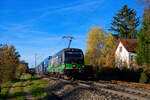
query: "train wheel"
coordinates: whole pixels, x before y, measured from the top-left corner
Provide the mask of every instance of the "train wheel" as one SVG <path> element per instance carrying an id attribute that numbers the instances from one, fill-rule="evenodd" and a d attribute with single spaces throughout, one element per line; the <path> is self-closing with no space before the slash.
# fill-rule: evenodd
<path id="1" fill-rule="evenodd" d="M 73 77 L 71 77 L 71 81 L 75 81 L 75 78 Z"/>

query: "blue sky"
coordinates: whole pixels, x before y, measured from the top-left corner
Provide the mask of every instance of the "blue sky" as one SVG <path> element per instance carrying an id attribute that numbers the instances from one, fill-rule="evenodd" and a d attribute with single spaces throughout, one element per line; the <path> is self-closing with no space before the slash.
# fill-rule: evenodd
<path id="1" fill-rule="evenodd" d="M 137 16 L 142 16 L 144 9 L 144 7 L 140 5 L 139 0 L 0 0 L 0 40 L 3 44 L 14 45 L 19 53 L 20 53 L 21 57 L 20 59 L 29 62 L 29 66 L 32 67 L 34 64 L 34 58 L 35 52 L 37 55 L 37 63 L 39 63 L 46 57 L 55 53 L 68 45 L 68 41 L 61 38 L 65 35 L 70 35 L 75 37 L 72 43 L 71 47 L 81 48 L 85 53 L 86 45 L 86 37 L 88 32 L 88 28 L 92 28 L 95 25 L 108 29 L 110 26 L 111 21 L 115 13 L 122 8 L 123 5 L 127 4 L 131 8 L 135 9 L 137 12 Z"/>

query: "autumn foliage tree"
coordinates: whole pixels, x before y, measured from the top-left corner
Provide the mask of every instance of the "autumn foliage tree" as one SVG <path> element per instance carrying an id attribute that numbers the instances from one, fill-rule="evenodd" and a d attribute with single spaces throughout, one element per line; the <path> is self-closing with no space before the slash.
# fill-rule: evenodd
<path id="1" fill-rule="evenodd" d="M 105 65 L 103 66 L 108 67 L 115 67 L 115 52 L 116 42 L 113 36 L 111 34 L 109 35 L 108 36 L 106 40 L 106 49 L 108 49 L 104 52 L 106 52 L 105 55 L 106 53 Z"/>
<path id="2" fill-rule="evenodd" d="M 85 64 L 90 65 L 97 67 L 103 67 L 106 62 L 106 58 L 109 53 L 110 55 L 110 52 L 112 52 L 113 47 L 114 49 L 115 41 L 112 35 L 105 32 L 103 28 L 95 27 L 94 28 L 90 28 L 89 30 L 90 32 L 88 34 L 87 39 L 88 37 L 87 42 L 87 47 L 85 57 Z"/>
<path id="3" fill-rule="evenodd" d="M 103 29 L 101 28 L 96 27 L 88 29 L 91 31 L 88 33 L 87 39 L 88 37 L 87 43 L 87 47 L 85 57 L 85 64 L 88 64 L 94 66 L 102 66 L 104 62 L 103 50 L 101 49 L 103 49 L 103 45 L 105 37 L 105 34 Z"/>
<path id="4" fill-rule="evenodd" d="M 19 62 L 19 58 L 20 56 L 18 52 L 16 52 L 16 50 L 12 44 L 9 48 L 6 44 L 5 46 L 3 46 L 2 50 L 0 52 L 0 68 L 1 70 L 0 71 L 1 75 L 0 80 L 4 82 L 7 81 L 13 80 L 15 77 L 15 75 L 16 67 Z"/>

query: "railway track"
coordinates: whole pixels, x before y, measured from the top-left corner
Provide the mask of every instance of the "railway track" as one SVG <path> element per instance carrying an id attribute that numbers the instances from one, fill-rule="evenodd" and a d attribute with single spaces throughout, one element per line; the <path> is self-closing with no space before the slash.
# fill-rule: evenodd
<path id="1" fill-rule="evenodd" d="M 128 99 L 135 100 L 150 100 L 150 92 L 146 91 L 141 91 L 137 89 L 135 89 L 128 87 L 129 88 L 125 87 L 124 87 L 112 84 L 105 84 L 98 82 L 89 82 L 82 81 L 78 82 L 79 85 L 90 88 L 94 88 L 99 89 L 103 92 L 112 94 L 116 96 L 121 97 Z"/>
<path id="2" fill-rule="evenodd" d="M 133 99 L 136 100 L 134 99 L 139 100 L 150 100 L 150 93 L 142 91 L 134 90 L 130 88 L 123 88 L 119 86 L 115 85 L 117 86 L 110 85 L 104 84 L 106 85 L 99 83 L 94 83 L 96 87 L 102 89 L 103 91 L 111 93 L 122 97 Z"/>
<path id="3" fill-rule="evenodd" d="M 58 80 L 56 81 L 60 80 L 58 81 L 63 82 L 66 84 L 69 84 L 75 86 L 77 89 L 77 87 L 81 87 L 85 89 L 89 92 L 92 92 L 93 94 L 93 96 L 100 96 L 106 99 L 103 100 L 150 100 L 150 92 L 147 90 L 136 88 L 121 86 L 116 84 L 104 83 L 92 81 L 85 81 L 79 80 L 73 81 L 61 79 L 56 78 L 52 77 L 48 77 L 50 78 L 47 78 L 47 80 L 55 81 Z M 58 95 L 59 98 L 64 97 L 62 96 L 61 97 Z M 60 94 L 62 95 L 64 94 Z"/>
<path id="4" fill-rule="evenodd" d="M 114 84 L 106 84 L 108 85 L 104 87 L 108 89 L 113 89 L 117 91 L 123 91 L 133 94 L 138 95 L 142 95 L 140 96 L 145 97 L 150 98 L 150 92 L 147 90 L 137 88 L 127 87 L 121 86 Z M 100 85 L 100 83 L 96 83 L 94 84 Z"/>

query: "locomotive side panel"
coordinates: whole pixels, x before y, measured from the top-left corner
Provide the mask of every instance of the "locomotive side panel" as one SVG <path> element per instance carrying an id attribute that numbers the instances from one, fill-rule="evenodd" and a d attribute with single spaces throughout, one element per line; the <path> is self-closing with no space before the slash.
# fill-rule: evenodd
<path id="1" fill-rule="evenodd" d="M 38 65 L 36 69 L 37 69 L 36 71 L 44 73 L 49 73 L 57 75 L 61 75 L 74 76 L 82 72 L 82 70 L 84 66 L 84 57 L 83 53 L 81 49 L 71 48 L 68 48 L 64 49 L 54 55 L 54 56 L 46 58 L 42 63 Z"/>

